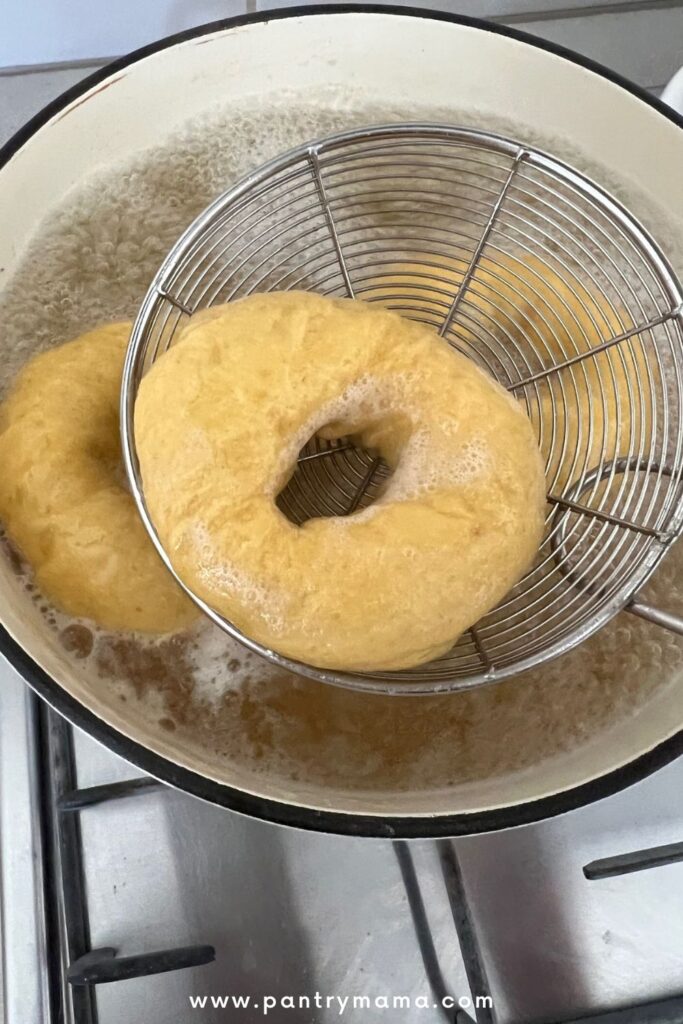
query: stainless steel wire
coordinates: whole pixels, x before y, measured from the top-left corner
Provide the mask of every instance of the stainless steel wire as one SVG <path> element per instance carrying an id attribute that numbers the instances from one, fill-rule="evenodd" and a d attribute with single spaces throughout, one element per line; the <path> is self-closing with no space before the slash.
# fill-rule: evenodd
<path id="1" fill-rule="evenodd" d="M 222 628 L 271 660 L 306 675 L 359 689 L 416 694 L 457 689 L 510 676 L 571 649 L 632 603 L 638 615 L 649 610 L 636 595 L 683 527 L 683 291 L 661 250 L 629 212 L 588 178 L 547 154 L 493 134 L 445 125 L 401 124 L 348 132 L 298 148 L 255 171 L 201 214 L 169 253 L 142 304 L 126 359 L 122 391 L 122 437 L 127 471 L 140 512 L 163 559 L 172 568 L 146 508 L 135 448 L 133 411 L 138 385 L 154 360 L 172 344 L 179 328 L 194 311 L 261 291 L 303 288 L 380 303 L 435 328 L 449 343 L 484 367 L 525 404 L 545 456 L 548 493 L 546 533 L 535 564 L 507 598 L 439 660 L 407 671 L 364 674 L 332 672 L 293 662 L 253 642 L 201 601 L 197 601 Z M 295 475 L 277 500 L 281 511 L 296 524 L 315 516 L 348 515 L 378 499 L 389 471 L 382 460 L 345 440 L 327 441 L 315 436 L 304 447 Z M 683 630 L 676 618 L 650 609 L 652 620 Z"/>

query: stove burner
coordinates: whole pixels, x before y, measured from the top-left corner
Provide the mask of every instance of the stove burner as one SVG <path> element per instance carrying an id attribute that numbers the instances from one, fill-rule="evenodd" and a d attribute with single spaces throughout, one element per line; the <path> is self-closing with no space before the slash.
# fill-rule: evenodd
<path id="1" fill-rule="evenodd" d="M 89 924 L 79 812 L 105 801 L 141 795 L 162 785 L 156 779 L 142 778 L 82 789 L 78 789 L 72 726 L 45 705 L 40 705 L 38 727 L 44 753 L 43 804 L 45 831 L 51 842 L 53 857 L 48 859 L 54 898 L 53 928 L 57 934 L 62 931 L 67 953 L 65 977 L 71 988 L 72 1016 L 73 1024 L 97 1024 L 97 1012 L 92 985 L 127 980 L 208 964 L 215 960 L 215 948 L 210 945 L 196 945 L 129 956 L 119 956 L 113 947 L 90 949 Z"/>

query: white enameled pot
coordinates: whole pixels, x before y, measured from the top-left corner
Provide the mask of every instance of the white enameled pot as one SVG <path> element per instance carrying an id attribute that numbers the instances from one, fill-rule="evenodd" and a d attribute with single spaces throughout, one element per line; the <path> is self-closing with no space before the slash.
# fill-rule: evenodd
<path id="1" fill-rule="evenodd" d="M 353 6 L 277 11 L 198 28 L 155 44 L 113 63 L 51 104 L 12 139 L 0 156 L 0 281 L 8 279 L 41 221 L 71 189 L 97 170 L 165 139 L 175 128 L 202 115 L 218 101 L 238 103 L 272 90 L 315 93 L 347 85 L 371 101 L 408 109 L 453 106 L 499 124 L 518 124 L 542 140 L 561 135 L 599 178 L 599 168 L 607 169 L 603 185 L 611 186 L 611 170 L 643 200 L 636 213 L 655 234 L 659 226 L 648 222 L 651 210 L 670 211 L 669 229 L 675 237 L 683 205 L 683 124 L 672 111 L 605 71 L 540 42 L 485 24 L 429 12 Z M 77 670 L 17 583 L 10 566 L 0 560 L 0 648 L 38 692 L 74 722 L 153 775 L 214 802 L 280 823 L 352 834 L 410 836 L 461 834 L 510 826 L 558 813 L 613 792 L 653 771 L 683 751 L 681 685 L 655 686 L 617 715 L 595 714 L 596 727 L 572 743 L 572 721 L 552 720 L 553 744 L 534 761 L 534 752 L 481 773 L 448 771 L 448 744 L 472 744 L 470 717 L 488 715 L 486 702 L 471 705 L 450 738 L 436 728 L 441 708 L 413 697 L 394 723 L 398 734 L 413 719 L 422 744 L 439 743 L 440 777 L 405 774 L 392 786 L 390 765 L 381 778 L 368 767 L 365 784 L 357 767 L 318 779 L 314 770 L 299 774 L 244 759 L 215 759 L 205 741 L 194 746 L 153 725 Z M 376 695 L 335 695 L 337 715 L 378 717 L 391 729 L 392 714 Z M 531 743 L 523 723 L 535 703 L 519 701 L 518 720 L 508 715 L 506 735 L 486 738 L 490 746 Z M 491 729 L 496 727 L 501 697 L 490 696 Z M 335 707 L 322 709 L 322 721 L 335 722 Z M 416 757 L 415 750 L 406 739 L 406 757 Z M 525 687 L 524 679 L 504 685 Z"/>

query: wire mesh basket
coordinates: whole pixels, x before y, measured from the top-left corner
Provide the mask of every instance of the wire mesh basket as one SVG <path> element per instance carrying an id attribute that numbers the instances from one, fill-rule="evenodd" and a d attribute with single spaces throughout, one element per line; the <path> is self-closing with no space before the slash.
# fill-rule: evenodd
<path id="1" fill-rule="evenodd" d="M 681 633 L 683 622 L 638 600 L 638 592 L 683 527 L 683 315 L 681 287 L 660 249 L 627 210 L 586 177 L 547 154 L 498 135 L 445 125 L 403 124 L 348 132 L 297 148 L 251 174 L 202 213 L 169 253 L 145 298 L 134 327 L 124 371 L 122 394 L 122 444 L 132 490 L 152 539 L 171 570 L 171 564 L 148 513 L 136 454 L 133 411 L 139 381 L 193 312 L 259 291 L 301 289 L 377 302 L 432 327 L 456 349 L 476 361 L 523 403 L 536 429 L 546 463 L 548 513 L 545 535 L 535 564 L 505 600 L 458 641 L 447 656 L 410 670 L 361 674 L 329 671 L 293 662 L 256 643 L 191 594 L 214 621 L 253 650 L 298 673 L 359 689 L 412 694 L 453 690 L 510 676 L 572 649 L 625 607 Z M 377 499 L 389 471 L 380 458 L 345 439 L 332 442 L 313 436 L 301 453 L 297 471 L 277 500 L 281 510 L 296 524 L 320 515 L 349 515 Z"/>

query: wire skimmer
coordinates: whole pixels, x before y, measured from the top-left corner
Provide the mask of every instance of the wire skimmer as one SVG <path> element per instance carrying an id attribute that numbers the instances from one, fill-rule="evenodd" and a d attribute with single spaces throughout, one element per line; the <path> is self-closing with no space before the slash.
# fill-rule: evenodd
<path id="1" fill-rule="evenodd" d="M 445 125 L 401 124 L 348 132 L 297 148 L 255 171 L 204 211 L 170 251 L 145 298 L 134 327 L 124 371 L 122 394 L 122 446 L 133 493 L 151 536 L 167 565 L 172 567 L 147 512 L 135 449 L 133 410 L 139 381 L 155 359 L 172 344 L 178 328 L 196 310 L 261 291 L 299 288 L 378 302 L 433 327 L 453 345 L 487 370 L 525 404 L 546 459 L 548 510 L 546 532 L 536 563 L 508 597 L 439 660 L 406 671 L 363 674 L 332 672 L 293 662 L 255 643 L 192 594 L 214 621 L 253 650 L 301 674 L 359 689 L 406 693 L 438 692 L 504 678 L 568 651 L 626 607 L 682 633 L 683 621 L 636 601 L 637 593 L 682 529 L 681 473 L 683 469 L 683 297 L 680 285 L 659 247 L 623 206 L 580 173 L 543 152 L 493 134 Z M 277 500 L 282 511 L 298 524 L 314 515 L 348 515 L 377 498 L 388 470 L 381 460 L 344 439 L 331 443 L 314 436 L 302 452 L 297 472 Z"/>

